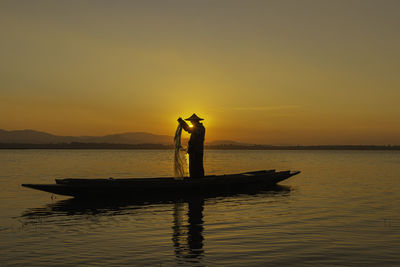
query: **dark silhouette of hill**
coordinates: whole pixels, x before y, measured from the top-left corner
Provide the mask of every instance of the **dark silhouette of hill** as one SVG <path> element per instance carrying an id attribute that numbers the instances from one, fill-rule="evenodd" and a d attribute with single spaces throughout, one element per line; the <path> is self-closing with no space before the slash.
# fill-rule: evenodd
<path id="1" fill-rule="evenodd" d="M 0 129 L 0 143 L 7 144 L 13 143 L 14 144 L 50 144 L 73 143 L 91 143 L 114 144 L 152 144 L 173 145 L 173 137 L 166 135 L 159 135 L 143 132 L 131 132 L 100 136 L 60 136 L 51 134 L 44 132 L 32 130 L 18 130 L 8 131 Z M 251 144 L 247 144 L 229 140 L 217 140 L 215 141 L 207 142 L 207 145 L 214 146 L 226 145 L 247 146 Z M 188 139 L 183 139 L 184 144 Z"/>
<path id="2" fill-rule="evenodd" d="M 36 144 L 47 143 L 64 142 L 60 139 L 67 139 L 67 137 L 61 137 L 46 133 L 32 130 L 18 130 L 12 131 L 0 130 L 0 142 L 3 143 L 29 143 Z"/>
<path id="3" fill-rule="evenodd" d="M 252 146 L 252 144 L 245 143 L 229 140 L 214 140 L 216 141 L 206 142 L 207 147 L 208 146 L 241 146 L 245 147 L 248 146 Z"/>
<path id="4" fill-rule="evenodd" d="M 173 143 L 173 137 L 165 135 L 158 135 L 142 132 L 131 132 L 116 134 L 101 136 L 59 136 L 43 132 L 32 130 L 18 130 L 12 131 L 0 130 L 0 143 L 29 144 L 46 144 L 69 143 L 98 143 L 121 144 L 158 144 L 169 145 Z"/>
<path id="5" fill-rule="evenodd" d="M 0 129 L 0 149 L 173 149 L 173 137 L 165 135 L 158 135 L 142 132 L 131 132 L 101 136 L 59 136 L 43 132 L 32 130 L 22 130 L 8 131 Z M 206 149 L 235 150 L 400 150 L 400 146 L 396 145 L 378 146 L 380 145 L 338 145 L 292 146 L 288 145 L 282 146 L 249 144 L 228 140 L 218 140 L 205 143 Z M 188 140 L 183 140 L 184 144 Z"/>

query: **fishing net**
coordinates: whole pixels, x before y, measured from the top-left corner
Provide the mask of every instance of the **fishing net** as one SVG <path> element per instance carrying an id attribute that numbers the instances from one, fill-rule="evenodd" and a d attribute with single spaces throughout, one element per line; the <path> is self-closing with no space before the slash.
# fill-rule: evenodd
<path id="1" fill-rule="evenodd" d="M 185 152 L 186 152 L 184 148 L 182 147 L 181 142 L 182 125 L 180 124 L 179 124 L 176 130 L 176 131 L 174 139 L 175 150 L 174 157 L 174 178 L 177 179 L 183 179 L 183 178 L 185 174 L 186 165 Z"/>

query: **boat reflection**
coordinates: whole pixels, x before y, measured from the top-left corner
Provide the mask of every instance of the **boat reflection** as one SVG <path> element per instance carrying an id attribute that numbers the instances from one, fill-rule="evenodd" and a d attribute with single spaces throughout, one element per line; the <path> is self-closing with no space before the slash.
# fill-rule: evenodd
<path id="1" fill-rule="evenodd" d="M 235 197 L 243 195 L 249 196 L 250 195 L 264 197 L 278 195 L 288 195 L 292 189 L 287 186 L 277 185 L 266 190 L 257 190 L 253 189 L 244 191 L 220 194 L 194 195 L 184 197 L 182 196 L 164 198 L 163 196 L 149 196 L 145 199 L 91 199 L 87 199 L 71 198 L 50 203 L 43 207 L 35 208 L 31 208 L 25 211 L 21 216 L 22 218 L 31 219 L 41 217 L 63 215 L 115 215 L 133 213 L 138 209 L 144 209 L 150 206 L 160 204 L 164 204 L 189 203 L 194 200 L 202 199 L 203 202 L 208 200 Z"/>
<path id="2" fill-rule="evenodd" d="M 163 205 L 166 210 L 173 208 L 172 233 L 172 239 L 176 261 L 180 264 L 187 264 L 199 266 L 204 266 L 204 242 L 205 238 L 203 233 L 205 225 L 203 212 L 205 207 L 205 203 L 212 203 L 207 205 L 213 205 L 222 199 L 247 197 L 251 196 L 263 198 L 273 198 L 276 196 L 288 196 L 291 191 L 290 187 L 282 186 L 276 186 L 267 191 L 254 191 L 245 193 L 202 197 L 200 196 L 193 196 L 186 198 L 160 200 L 155 198 L 144 200 L 85 200 L 72 198 L 55 202 L 40 208 L 35 208 L 25 211 L 21 216 L 23 224 L 44 224 L 47 222 L 53 224 L 58 221 L 63 221 L 62 225 L 67 226 L 64 222 L 66 218 L 73 223 L 76 221 L 88 220 L 91 225 L 93 223 L 92 219 L 99 216 L 118 216 L 123 215 L 134 216 L 145 209 L 151 209 L 158 205 Z M 281 197 L 276 200 L 281 201 Z M 56 221 L 55 217 L 60 217 Z"/>

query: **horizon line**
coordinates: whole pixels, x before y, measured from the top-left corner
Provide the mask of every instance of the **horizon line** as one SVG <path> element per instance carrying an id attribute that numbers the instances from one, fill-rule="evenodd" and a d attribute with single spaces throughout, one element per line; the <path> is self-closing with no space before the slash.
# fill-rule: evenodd
<path id="1" fill-rule="evenodd" d="M 217 144 L 217 146 L 224 145 L 247 146 L 262 146 L 285 147 L 329 147 L 358 146 L 364 146 L 383 147 L 400 146 L 400 144 L 329 144 L 318 144 L 314 145 L 296 144 L 279 144 L 257 143 L 252 143 L 244 141 L 240 141 L 229 139 L 216 139 L 209 141 L 205 141 L 205 144 L 215 142 L 229 142 L 225 144 Z M 41 130 L 29 129 L 5 130 L 7 129 L 0 128 L 0 131 L 12 132 L 17 131 L 32 131 L 51 135 L 61 137 L 102 137 L 114 135 L 134 133 L 142 133 L 152 135 L 169 137 L 173 137 L 173 135 L 163 134 L 157 134 L 146 131 L 130 131 L 118 132 L 110 134 L 100 135 L 60 135 Z M 4 143 L 0 142 L 0 144 L 13 144 L 9 142 Z M 26 145 L 35 144 L 39 144 L 37 143 L 25 143 Z M 141 143 L 144 144 L 158 144 L 156 143 Z M 119 144 L 117 143 L 103 143 L 106 144 Z M 14 143 L 17 144 L 25 144 L 23 143 Z M 127 144 L 130 145 L 136 145 L 134 144 Z M 62 142 L 57 144 L 63 144 Z M 85 143 L 83 142 L 77 142 L 80 143 Z M 237 143 L 239 144 L 232 144 Z"/>

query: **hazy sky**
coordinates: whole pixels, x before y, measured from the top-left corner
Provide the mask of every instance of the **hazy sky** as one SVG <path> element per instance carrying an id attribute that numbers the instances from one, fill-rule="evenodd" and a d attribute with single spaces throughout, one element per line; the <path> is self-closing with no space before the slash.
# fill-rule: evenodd
<path id="1" fill-rule="evenodd" d="M 143 131 L 173 136 L 178 116 L 187 117 L 194 112 L 205 118 L 206 136 L 208 140 L 225 139 L 266 144 L 400 144 L 400 1 L 376 0 L 255 1 L 251 0 L 177 1 L 1 1 L 0 2 L 0 129 L 35 129 L 61 135 L 99 135 L 131 131 Z"/>

